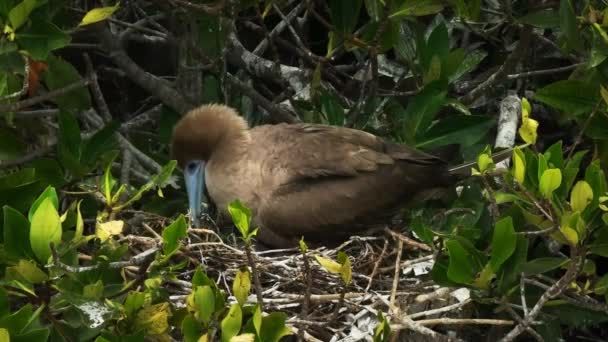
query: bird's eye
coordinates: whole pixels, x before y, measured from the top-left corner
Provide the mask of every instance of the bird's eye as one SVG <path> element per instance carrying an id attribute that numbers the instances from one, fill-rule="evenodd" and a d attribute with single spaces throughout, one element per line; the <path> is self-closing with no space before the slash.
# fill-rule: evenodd
<path id="1" fill-rule="evenodd" d="M 191 162 L 187 164 L 187 169 L 192 172 L 197 168 L 197 163 L 195 162 Z"/>

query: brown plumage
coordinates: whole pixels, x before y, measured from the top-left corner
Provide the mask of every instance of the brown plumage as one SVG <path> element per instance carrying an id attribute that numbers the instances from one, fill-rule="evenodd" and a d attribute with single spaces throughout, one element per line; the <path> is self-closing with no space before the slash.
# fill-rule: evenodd
<path id="1" fill-rule="evenodd" d="M 188 168 L 191 160 L 199 160 L 203 162 L 205 184 L 210 198 L 223 213 L 231 201 L 239 199 L 252 210 L 255 225 L 260 227 L 257 239 L 273 247 L 294 247 L 302 235 L 308 241 L 322 241 L 345 238 L 370 228 L 381 228 L 401 208 L 423 193 L 452 184 L 454 179 L 445 162 L 436 157 L 406 146 L 389 142 L 360 130 L 315 124 L 291 124 L 263 125 L 248 129 L 246 122 L 231 108 L 221 105 L 206 105 L 188 112 L 175 127 L 171 149 L 172 156 L 182 168 Z"/>

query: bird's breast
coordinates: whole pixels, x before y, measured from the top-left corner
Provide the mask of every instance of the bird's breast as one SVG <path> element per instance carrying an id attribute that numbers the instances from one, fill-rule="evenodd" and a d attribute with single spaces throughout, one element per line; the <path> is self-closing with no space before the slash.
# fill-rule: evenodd
<path id="1" fill-rule="evenodd" d="M 233 201 L 238 199 L 255 213 L 259 205 L 259 193 L 261 185 L 260 167 L 255 163 L 244 161 L 244 162 L 225 164 L 208 163 L 206 169 L 206 186 L 210 198 L 222 212 L 226 213 L 228 205 Z"/>

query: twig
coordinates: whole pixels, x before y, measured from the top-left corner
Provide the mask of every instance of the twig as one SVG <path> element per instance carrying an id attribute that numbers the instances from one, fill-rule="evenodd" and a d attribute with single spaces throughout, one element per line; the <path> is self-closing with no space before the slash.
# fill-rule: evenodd
<path id="1" fill-rule="evenodd" d="M 52 145 L 40 148 L 24 156 L 14 159 L 4 161 L 0 161 L 0 169 L 3 169 L 18 166 L 27 163 L 43 156 L 52 151 L 54 144 Z"/>
<path id="2" fill-rule="evenodd" d="M 546 302 L 562 293 L 576 277 L 582 264 L 584 258 L 581 256 L 576 248 L 572 248 L 572 252 L 571 256 L 572 260 L 565 274 L 556 282 L 547 289 L 539 299 L 535 305 L 519 324 L 500 340 L 502 342 L 508 342 L 512 341 L 525 330 L 540 313 Z"/>
<path id="3" fill-rule="evenodd" d="M 86 52 L 83 57 L 85 62 L 87 73 L 87 78 L 90 80 L 89 85 L 91 92 L 96 103 L 102 118 L 103 118 L 106 123 L 112 121 L 112 116 L 109 109 L 99 85 L 97 75 L 95 71 L 89 56 Z"/>
<path id="4" fill-rule="evenodd" d="M 57 89 L 41 95 L 23 100 L 18 102 L 5 104 L 0 104 L 0 112 L 12 112 L 17 111 L 23 108 L 31 106 L 54 98 L 60 96 L 64 95 L 72 91 L 86 86 L 89 84 L 89 80 L 87 78 L 83 78 L 73 83 L 69 84 L 64 87 Z"/>
<path id="5" fill-rule="evenodd" d="M 414 321 L 418 324 L 423 326 L 434 325 L 500 325 L 512 325 L 515 323 L 511 320 L 491 319 L 465 319 L 443 318 L 437 318 L 435 319 L 420 320 Z"/>
<path id="6" fill-rule="evenodd" d="M 427 251 L 432 251 L 431 247 L 423 243 L 421 243 L 410 238 L 402 234 L 400 234 L 388 228 L 384 228 L 384 231 L 390 235 L 394 238 L 400 241 L 401 241 L 407 245 L 416 249 L 419 249 Z"/>
<path id="7" fill-rule="evenodd" d="M 470 303 L 471 299 L 470 298 L 460 302 L 454 304 L 439 308 L 410 314 L 409 315 L 410 318 L 413 319 L 420 317 L 428 316 L 453 310 L 458 309 Z"/>
<path id="8" fill-rule="evenodd" d="M 399 276 L 401 270 L 399 266 L 400 264 L 404 241 L 398 238 L 397 257 L 396 255 L 395 266 L 394 275 L 391 293 L 390 298 L 390 307 L 395 307 L 395 301 L 396 293 L 398 288 Z"/>
<path id="9" fill-rule="evenodd" d="M 111 262 L 106 264 L 99 264 L 88 266 L 70 266 L 61 262 L 52 241 L 50 244 L 53 258 L 53 263 L 46 265 L 45 268 L 57 267 L 65 271 L 73 273 L 79 273 L 97 270 L 102 266 L 111 269 L 116 269 L 139 265 L 146 261 L 149 257 L 154 256 L 156 252 L 160 250 L 160 246 L 154 247 L 136 255 L 131 257 L 128 261 Z"/>
<path id="10" fill-rule="evenodd" d="M 568 155 L 566 159 L 570 160 L 577 146 L 578 145 L 582 142 L 582 138 L 585 132 L 593 118 L 599 109 L 601 104 L 605 102 L 603 100 L 599 100 L 593 110 L 587 118 L 584 123 L 584 124 L 579 133 L 576 137 L 572 145 L 570 148 Z"/>
<path id="11" fill-rule="evenodd" d="M 10 100 L 16 98 L 18 98 L 26 94 L 29 88 L 29 83 L 30 65 L 29 58 L 24 54 L 20 54 L 22 58 L 24 61 L 24 77 L 23 84 L 20 90 L 17 91 L 11 94 L 10 94 L 0 97 L 0 101 Z M 0 110 L 1 113 L 3 111 L 1 110 Z"/>
<path id="12" fill-rule="evenodd" d="M 471 103 L 484 93 L 488 92 L 499 82 L 503 81 L 511 70 L 513 69 L 528 50 L 531 38 L 531 27 L 525 26 L 521 29 L 520 40 L 517 46 L 511 54 L 506 59 L 499 69 L 485 81 L 472 90 L 465 96 L 461 97 L 460 101 L 466 104 L 470 104 Z"/>
<path id="13" fill-rule="evenodd" d="M 263 310 L 264 305 L 262 292 L 262 288 L 256 264 L 251 252 L 251 247 L 249 242 L 246 242 L 245 247 L 245 251 L 249 265 L 251 268 L 254 281 L 254 285 L 256 289 L 256 294 L 258 303 L 261 309 Z"/>
<path id="14" fill-rule="evenodd" d="M 511 74 L 507 75 L 507 79 L 512 80 L 520 78 L 524 78 L 542 75 L 553 75 L 556 73 L 570 71 L 576 68 L 585 64 L 586 63 L 577 63 L 568 66 L 552 68 L 548 69 L 538 70 L 519 73 L 515 74 Z"/>
<path id="15" fill-rule="evenodd" d="M 377 259 L 375 263 L 369 278 L 370 278 L 367 285 L 365 289 L 366 293 L 370 289 L 374 278 L 378 270 L 378 268 L 384 257 L 388 246 L 388 240 L 385 239 L 384 242 L 383 248 L 380 255 Z"/>

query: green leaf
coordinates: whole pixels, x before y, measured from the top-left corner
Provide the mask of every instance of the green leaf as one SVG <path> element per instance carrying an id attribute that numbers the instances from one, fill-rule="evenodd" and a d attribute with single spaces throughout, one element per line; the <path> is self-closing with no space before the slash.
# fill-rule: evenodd
<path id="1" fill-rule="evenodd" d="M 86 141 L 84 145 L 81 159 L 83 164 L 89 165 L 95 162 L 103 153 L 108 151 L 114 147 L 114 137 L 116 132 L 120 126 L 119 122 L 116 121 L 112 121 L 96 132 L 91 138 Z"/>
<path id="2" fill-rule="evenodd" d="M 229 214 L 230 214 L 233 222 L 240 232 L 243 238 L 247 240 L 249 236 L 252 211 L 244 205 L 237 199 L 230 203 L 228 207 Z"/>
<path id="3" fill-rule="evenodd" d="M 340 273 L 342 269 L 342 265 L 335 261 L 328 258 L 322 257 L 318 255 L 314 255 L 317 261 L 321 266 L 323 268 L 327 271 L 334 274 L 338 274 Z"/>
<path id="4" fill-rule="evenodd" d="M 24 0 L 11 9 L 8 15 L 9 20 L 13 29 L 16 30 L 20 28 L 28 19 L 32 11 L 36 5 L 36 0 Z"/>
<path id="5" fill-rule="evenodd" d="M 566 37 L 568 51 L 571 49 L 580 50 L 583 48 L 582 40 L 580 35 L 578 25 L 577 18 L 570 0 L 561 0 L 559 10 L 560 26 L 562 34 Z"/>
<path id="6" fill-rule="evenodd" d="M 519 278 L 522 272 L 523 266 L 527 259 L 529 241 L 527 237 L 519 235 L 516 240 L 516 249 L 512 255 L 503 265 L 497 276 L 498 281 L 498 289 L 500 293 L 507 293 L 512 286 L 519 284 Z"/>
<path id="7" fill-rule="evenodd" d="M 471 115 L 454 115 L 442 120 L 431 128 L 425 133 L 424 137 L 417 141 L 416 148 L 426 149 L 458 143 L 464 146 L 470 146 L 474 144 L 487 134 L 489 129 L 495 124 L 495 120 L 490 117 Z"/>
<path id="8" fill-rule="evenodd" d="M 141 198 L 144 193 L 155 187 L 163 187 L 170 178 L 172 173 L 175 168 L 176 164 L 176 160 L 170 160 L 159 172 L 159 173 L 152 177 L 150 181 L 139 188 L 137 192 L 128 200 L 124 203 L 113 208 L 115 210 L 121 210 L 126 207 L 130 205 Z"/>
<path id="9" fill-rule="evenodd" d="M 379 21 L 381 18 L 383 5 L 380 0 L 365 0 L 365 6 L 369 16 L 375 22 Z"/>
<path id="10" fill-rule="evenodd" d="M 321 106 L 323 114 L 325 114 L 327 121 L 329 125 L 344 126 L 344 121 L 345 116 L 344 110 L 335 98 L 335 97 L 330 94 L 324 91 L 320 97 Z"/>
<path id="11" fill-rule="evenodd" d="M 362 0 L 329 0 L 330 14 L 332 23 L 339 32 L 347 34 L 351 33 L 356 26 L 362 4 Z"/>
<path id="12" fill-rule="evenodd" d="M 522 151 L 516 146 L 513 150 L 513 156 L 512 154 L 513 162 L 513 174 L 515 179 L 522 185 L 524 184 L 526 168 L 525 157 Z"/>
<path id="13" fill-rule="evenodd" d="M 527 277 L 528 276 L 545 273 L 566 264 L 569 260 L 568 258 L 560 257 L 545 257 L 532 260 L 523 265 L 523 270 Z"/>
<path id="14" fill-rule="evenodd" d="M 562 179 L 561 171 L 555 168 L 551 168 L 546 170 L 543 172 L 540 180 L 539 189 L 541 193 L 545 198 L 550 199 L 554 191 L 560 186 Z"/>
<path id="15" fill-rule="evenodd" d="M 146 335 L 158 335 L 165 334 L 170 330 L 169 319 L 171 312 L 171 308 L 169 302 L 161 302 L 161 303 L 145 306 L 138 312 L 135 321 L 135 330 L 143 329 Z"/>
<path id="16" fill-rule="evenodd" d="M 594 199 L 593 191 L 589 184 L 586 181 L 582 180 L 576 183 L 572 189 L 570 200 L 570 204 L 573 211 L 577 211 L 582 213 L 588 205 Z"/>
<path id="17" fill-rule="evenodd" d="M 403 120 L 404 124 L 404 137 L 407 143 L 414 143 L 418 137 L 423 136 L 427 130 L 441 107 L 445 104 L 447 92 L 446 83 L 442 81 L 438 81 L 426 85 L 422 91 L 409 102 L 405 112 Z"/>
<path id="18" fill-rule="evenodd" d="M 294 333 L 287 327 L 285 323 L 287 319 L 287 314 L 280 312 L 273 312 L 268 315 L 262 318 L 262 322 L 261 331 L 259 335 L 261 340 L 265 342 L 277 342 L 283 337 Z"/>
<path id="19" fill-rule="evenodd" d="M 576 116 L 589 112 L 592 110 L 600 99 L 600 96 L 598 87 L 588 82 L 577 80 L 561 80 L 550 84 L 540 89 L 536 92 L 535 99 L 564 112 Z"/>
<path id="20" fill-rule="evenodd" d="M 404 4 L 394 11 L 389 17 L 391 19 L 401 19 L 410 16 L 423 16 L 437 13 L 442 11 L 444 7 L 444 1 L 440 0 L 410 0 L 404 2 Z"/>
<path id="21" fill-rule="evenodd" d="M 350 260 L 347 254 L 341 251 L 339 251 L 337 257 L 338 262 L 341 264 L 341 268 L 340 273 L 342 279 L 346 285 L 349 285 L 352 279 L 352 271 L 351 267 Z"/>
<path id="22" fill-rule="evenodd" d="M 385 318 L 379 309 L 377 313 L 378 318 L 378 322 L 379 322 L 374 331 L 373 342 L 387 342 L 390 340 L 391 332 L 390 325 L 386 318 Z"/>
<path id="23" fill-rule="evenodd" d="M 30 232 L 30 243 L 34 253 L 40 262 L 46 263 L 51 255 L 51 250 L 49 244 L 52 241 L 56 247 L 61 241 L 62 232 L 60 218 L 56 208 L 52 203 L 52 199 L 47 197 L 47 198 L 43 200 L 32 216 Z"/>
<path id="24" fill-rule="evenodd" d="M 49 90 L 56 90 L 64 87 L 81 79 L 80 75 L 74 66 L 57 56 L 50 54 L 47 60 L 48 66 L 47 72 L 43 73 L 42 78 Z M 76 89 L 60 96 L 55 97 L 50 101 L 57 103 L 60 109 L 75 112 L 89 109 L 92 105 L 90 95 L 86 87 L 85 85 L 82 88 Z"/>
<path id="25" fill-rule="evenodd" d="M 221 342 L 230 342 L 231 338 L 237 335 L 241 329 L 242 319 L 242 313 L 241 306 L 237 304 L 233 304 L 230 308 L 228 313 L 225 317 L 221 322 Z"/>
<path id="26" fill-rule="evenodd" d="M 208 324 L 215 309 L 215 296 L 211 287 L 209 286 L 198 286 L 193 293 L 194 302 L 196 311 L 198 317 L 197 318 L 205 324 Z"/>
<path id="27" fill-rule="evenodd" d="M 28 219 L 31 223 L 34 214 L 42 202 L 48 198 L 50 199 L 53 206 L 57 211 L 59 207 L 58 197 L 54 187 L 48 186 L 38 197 L 31 206 L 28 215 Z"/>
<path id="28" fill-rule="evenodd" d="M 30 224 L 28 220 L 18 211 L 9 206 L 5 205 L 3 208 L 3 217 L 4 221 L 3 226 L 4 240 L 3 240 L 5 252 L 9 255 L 15 258 L 28 257 L 34 257 L 29 242 L 29 234 Z"/>
<path id="29" fill-rule="evenodd" d="M 71 36 L 65 33 L 55 25 L 52 23 L 40 20 L 35 20 L 27 28 L 16 34 L 16 42 L 24 49 L 28 51 L 34 60 L 46 60 L 50 52 L 67 46 L 71 40 Z"/>
<path id="30" fill-rule="evenodd" d="M 517 237 L 513 225 L 512 217 L 507 216 L 496 223 L 492 241 L 492 252 L 490 262 L 493 271 L 498 273 L 499 267 L 514 253 L 516 246 L 516 239 Z"/>
<path id="31" fill-rule="evenodd" d="M 142 292 L 138 292 L 132 291 L 127 296 L 124 303 L 124 309 L 127 317 L 131 318 L 145 303 L 146 294 Z"/>
<path id="32" fill-rule="evenodd" d="M 180 244 L 180 240 L 187 235 L 187 224 L 184 216 L 180 214 L 176 220 L 163 230 L 162 234 L 163 238 L 163 250 L 165 255 L 167 256 L 171 255 L 179 249 Z"/>
<path id="33" fill-rule="evenodd" d="M 16 266 L 8 267 L 6 270 L 6 276 L 7 280 L 11 279 L 22 280 L 26 281 L 32 284 L 38 284 L 44 282 L 48 280 L 48 275 L 43 271 L 34 263 L 28 260 L 20 259 Z"/>
<path id="34" fill-rule="evenodd" d="M 449 264 L 447 274 L 449 280 L 463 284 L 469 284 L 474 280 L 475 268 L 471 261 L 469 253 L 466 250 L 457 240 L 449 240 L 445 242 L 445 244 L 448 250 L 449 256 Z"/>
<path id="35" fill-rule="evenodd" d="M 547 29 L 558 28 L 560 24 L 560 18 L 556 10 L 552 9 L 546 9 L 538 11 L 529 13 L 524 16 L 517 19 L 520 23 L 535 26 L 541 28 Z"/>
<path id="36" fill-rule="evenodd" d="M 58 117 L 59 125 L 59 140 L 57 149 L 59 159 L 64 167 L 76 175 L 82 174 L 85 172 L 80 164 L 81 148 L 80 128 L 76 119 L 70 111 L 60 110 Z"/>
<path id="37" fill-rule="evenodd" d="M 78 26 L 83 26 L 102 21 L 107 19 L 111 17 L 114 12 L 118 9 L 120 2 L 117 2 L 114 6 L 95 8 L 87 12 L 80 22 Z"/>
<path id="38" fill-rule="evenodd" d="M 244 306 L 246 302 L 250 292 L 251 284 L 250 271 L 246 270 L 240 270 L 236 273 L 235 278 L 233 284 L 233 291 L 235 298 L 236 296 L 237 301 L 240 306 Z"/>
<path id="39" fill-rule="evenodd" d="M 99 280 L 92 284 L 88 284 L 83 287 L 83 297 L 90 300 L 101 300 L 103 296 L 104 287 L 103 280 Z"/>

